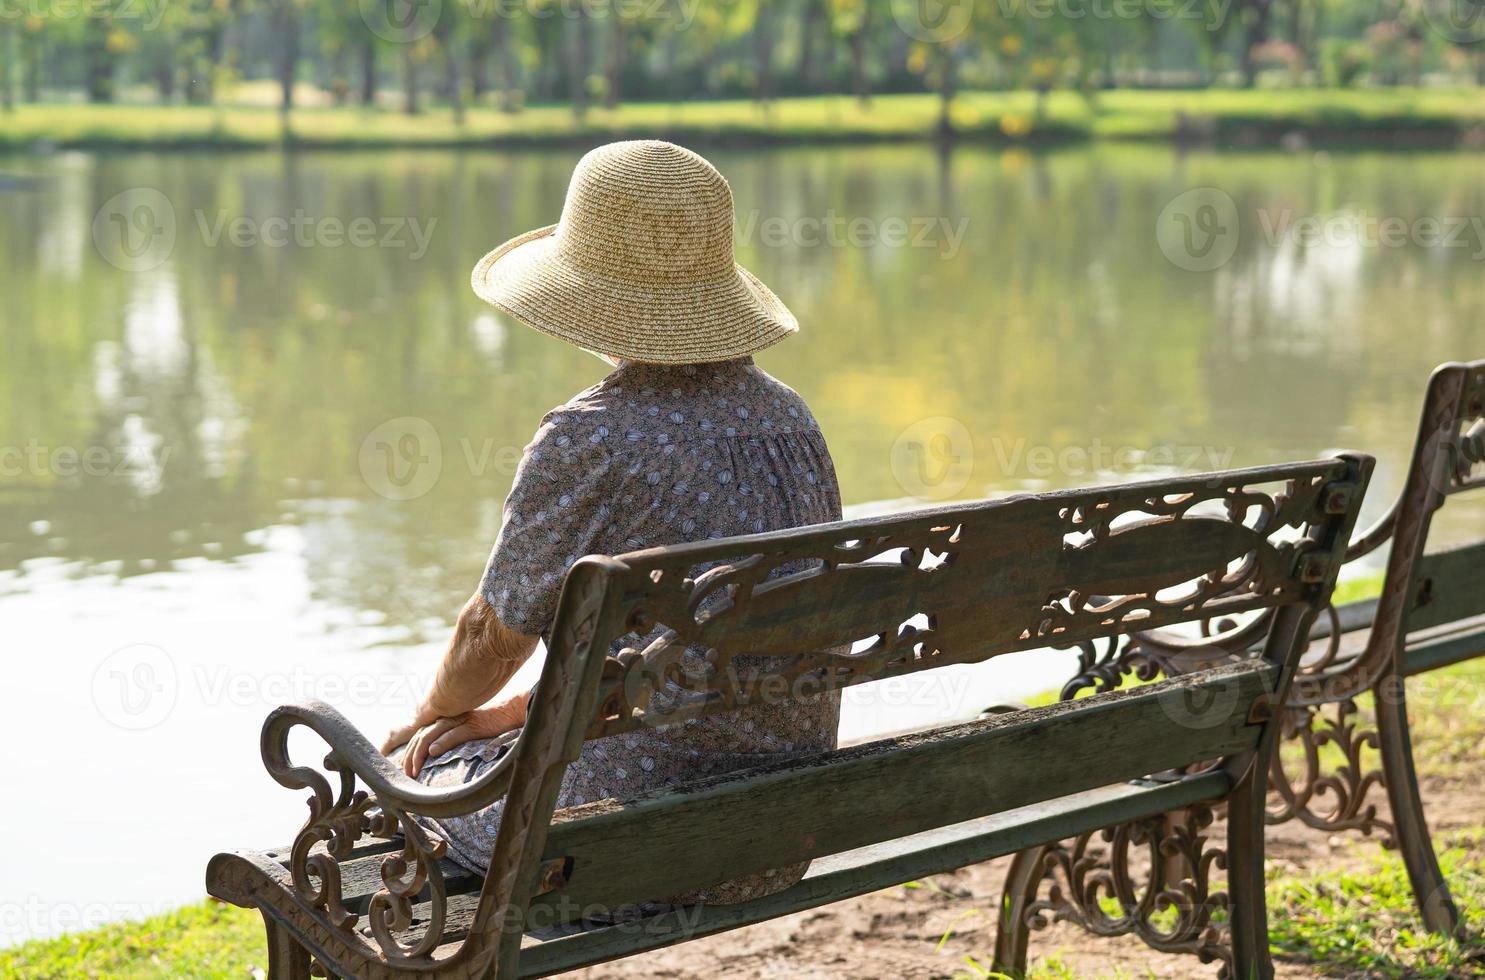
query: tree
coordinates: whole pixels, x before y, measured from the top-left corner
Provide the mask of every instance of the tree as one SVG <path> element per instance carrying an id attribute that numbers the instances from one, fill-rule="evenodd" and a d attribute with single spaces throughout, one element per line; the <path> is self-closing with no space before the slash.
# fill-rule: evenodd
<path id="1" fill-rule="evenodd" d="M 587 108 L 587 79 L 590 62 L 590 26 L 585 4 L 579 3 L 572 7 L 569 30 L 569 75 L 568 79 L 570 104 L 574 116 L 579 120 L 584 119 Z"/>
<path id="2" fill-rule="evenodd" d="M 12 20 L 7 17 L 0 21 L 0 108 L 7 112 L 12 111 L 15 105 L 14 78 L 15 50 L 15 26 Z"/>
<path id="3" fill-rule="evenodd" d="M 619 105 L 622 74 L 626 59 L 630 25 L 622 0 L 609 0 L 609 18 L 605 65 L 604 105 L 606 109 L 613 110 Z"/>
<path id="4" fill-rule="evenodd" d="M 274 33 L 278 41 L 276 67 L 276 75 L 280 88 L 279 112 L 287 114 L 293 107 L 294 91 L 300 52 L 298 0 L 273 0 L 271 21 Z"/>
<path id="5" fill-rule="evenodd" d="M 443 10 L 433 29 L 433 37 L 437 43 L 445 70 L 445 94 L 449 101 L 455 123 L 462 125 L 465 117 L 458 49 L 464 33 L 461 28 L 461 19 L 458 15 L 459 5 L 450 5 Z"/>
<path id="6" fill-rule="evenodd" d="M 755 97 L 762 105 L 768 105 L 773 99 L 773 78 L 775 37 L 774 22 L 774 0 L 755 0 L 753 35 L 756 79 L 755 84 Z"/>
<path id="7" fill-rule="evenodd" d="M 805 0 L 801 6 L 800 49 L 798 65 L 798 75 L 801 85 L 808 91 L 818 89 L 821 72 L 819 66 L 823 63 L 827 64 L 833 51 L 830 33 L 828 0 Z"/>
<path id="8" fill-rule="evenodd" d="M 869 104 L 870 93 L 867 72 L 868 48 L 871 28 L 870 7 L 868 0 L 833 0 L 836 29 L 848 39 L 851 53 L 851 68 L 852 90 L 863 109 Z"/>
<path id="9" fill-rule="evenodd" d="M 89 100 L 96 103 L 112 102 L 115 97 L 115 77 L 119 56 L 135 49 L 135 42 L 132 36 L 106 13 L 96 9 L 91 9 L 83 24 L 83 43 L 86 77 L 86 90 Z"/>

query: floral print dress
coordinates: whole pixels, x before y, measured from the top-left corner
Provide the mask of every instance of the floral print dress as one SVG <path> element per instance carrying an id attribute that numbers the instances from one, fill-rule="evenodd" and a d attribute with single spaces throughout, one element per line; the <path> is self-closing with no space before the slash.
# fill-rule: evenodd
<path id="1" fill-rule="evenodd" d="M 625 362 L 604 380 L 547 414 L 523 457 L 505 507 L 502 526 L 480 588 L 502 623 L 523 634 L 549 636 L 564 573 L 578 558 L 839 520 L 842 510 L 832 459 L 813 416 L 799 395 L 746 359 L 718 363 L 674 366 Z M 827 693 L 796 701 L 751 704 L 733 712 L 589 741 L 566 771 L 557 802 L 559 808 L 606 798 L 621 800 L 693 779 L 835 748 L 840 694 Z M 500 822 L 503 800 L 470 815 L 427 822 L 447 841 L 450 858 L 479 872 L 486 868 Z M 515 736 L 466 743 L 428 762 L 418 779 L 430 785 L 458 785 L 488 771 Z M 785 888 L 803 876 L 804 864 L 735 880 L 665 901 L 726 903 L 746 900 Z M 615 646 L 636 644 L 631 634 Z"/>

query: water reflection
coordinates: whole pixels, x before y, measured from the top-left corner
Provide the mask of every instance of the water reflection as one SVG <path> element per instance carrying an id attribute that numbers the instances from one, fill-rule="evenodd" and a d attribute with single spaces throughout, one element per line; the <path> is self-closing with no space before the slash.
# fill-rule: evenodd
<path id="1" fill-rule="evenodd" d="M 504 321 L 468 295 L 467 267 L 489 245 L 556 217 L 576 152 L 61 156 L 3 160 L 5 171 L 34 176 L 0 191 L 0 256 L 5 272 L 0 443 L 8 453 L 0 493 L 0 569 L 17 592 L 35 559 L 64 558 L 72 575 L 125 576 L 168 569 L 187 557 L 227 560 L 262 549 L 265 528 L 300 526 L 316 598 L 369 612 L 417 638 L 440 626 L 475 579 L 495 529 L 513 458 L 544 411 L 602 374 L 597 361 Z M 1047 154 L 885 147 L 713 153 L 738 198 L 739 257 L 788 299 L 806 328 L 800 337 L 761 359 L 814 403 L 834 446 L 848 502 L 858 505 L 910 496 L 888 463 L 893 440 L 921 418 L 957 418 L 972 435 L 962 496 L 1121 478 L 1191 465 L 1246 465 L 1350 444 L 1383 454 L 1380 492 L 1395 490 L 1423 380 L 1433 363 L 1485 350 L 1485 283 L 1476 249 L 1303 242 L 1272 231 L 1286 220 L 1357 212 L 1408 219 L 1485 214 L 1477 156 L 1180 155 L 1161 148 L 1101 148 Z M 1192 186 L 1217 187 L 1234 201 L 1243 229 L 1231 261 L 1209 274 L 1179 269 L 1157 249 L 1152 224 L 1168 200 Z M 389 501 L 363 475 L 363 442 L 379 424 L 405 416 L 428 421 L 442 444 L 441 474 L 425 494 Z M 130 187 L 160 191 L 173 213 L 173 248 L 149 269 L 118 269 L 98 241 L 97 213 Z M 1052 467 L 1032 465 L 1040 446 L 1056 458 Z M 1097 464 L 1096 447 L 1130 450 Z"/>

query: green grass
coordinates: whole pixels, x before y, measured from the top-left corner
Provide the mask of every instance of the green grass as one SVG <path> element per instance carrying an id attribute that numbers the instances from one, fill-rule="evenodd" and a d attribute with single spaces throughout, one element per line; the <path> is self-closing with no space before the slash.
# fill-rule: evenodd
<path id="1" fill-rule="evenodd" d="M 26 104 L 0 116 L 0 147 L 26 148 L 42 142 L 67 147 L 271 147 L 289 143 L 309 147 L 532 145 L 589 142 L 605 138 L 663 135 L 695 142 L 809 142 L 926 139 L 936 133 L 939 106 L 934 95 L 877 96 L 864 108 L 848 95 L 780 99 L 766 109 L 749 100 L 627 104 L 614 111 L 591 110 L 581 122 L 563 105 L 532 106 L 514 115 L 483 106 L 471 108 L 463 125 L 454 123 L 448 109 L 434 107 L 417 116 L 355 108 L 303 108 L 283 120 L 274 108 L 259 105 L 197 106 Z M 955 99 L 954 127 L 965 138 L 1012 143 L 1093 139 L 1165 140 L 1193 134 L 1223 141 L 1269 142 L 1290 131 L 1305 131 L 1319 139 L 1364 142 L 1382 133 L 1399 134 L 1430 143 L 1450 142 L 1485 126 L 1485 89 L 1388 89 L 1364 90 L 1287 90 L 1113 91 L 1087 98 L 1072 92 L 1051 93 L 1038 116 L 1036 97 L 1028 92 L 967 92 Z"/>
<path id="2" fill-rule="evenodd" d="M 249 980 L 254 967 L 267 970 L 262 918 L 255 912 L 207 901 L 139 922 L 116 923 L 94 931 L 27 943 L 13 949 L 0 951 L 0 976 L 42 980 L 53 978 L 106 978 L 110 980 L 140 980 L 144 978 L 230 978 Z"/>
<path id="3" fill-rule="evenodd" d="M 1390 855 L 1377 863 L 1376 869 L 1363 873 L 1281 877 L 1270 881 L 1270 943 L 1278 958 L 1312 965 L 1317 974 L 1434 980 L 1485 977 L 1485 947 L 1480 938 L 1485 931 L 1485 827 L 1439 840 L 1441 867 L 1465 916 L 1471 943 L 1442 938 L 1426 932 L 1418 921 L 1402 859 Z"/>

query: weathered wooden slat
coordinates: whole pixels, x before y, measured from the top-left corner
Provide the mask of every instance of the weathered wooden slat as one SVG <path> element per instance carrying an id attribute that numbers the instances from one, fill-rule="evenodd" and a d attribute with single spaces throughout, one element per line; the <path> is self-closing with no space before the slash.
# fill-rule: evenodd
<path id="1" fill-rule="evenodd" d="M 1410 636 L 1402 656 L 1400 672 L 1406 676 L 1416 675 L 1485 655 L 1485 615 Z"/>
<path id="2" fill-rule="evenodd" d="M 533 915 L 559 916 L 561 909 L 615 908 L 839 852 L 1250 749 L 1255 745 L 1261 726 L 1248 722 L 1252 703 L 1274 687 L 1276 667 L 1252 661 L 1147 687 L 877 742 L 711 780 L 625 804 L 605 800 L 556 814 L 544 853 L 546 859 L 571 859 L 568 884 L 534 902 Z"/>
<path id="3" fill-rule="evenodd" d="M 1423 555 L 1416 566 L 1416 587 L 1408 620 L 1408 630 L 1415 631 L 1485 614 L 1485 540 L 1462 546 Z"/>
<path id="4" fill-rule="evenodd" d="M 1345 604 L 1336 608 L 1341 633 L 1346 634 L 1369 630 L 1375 618 L 1378 603 L 1378 599 L 1372 598 Z M 1330 636 L 1332 631 L 1330 618 L 1326 616 L 1319 616 L 1310 632 L 1311 640 Z"/>
<path id="5" fill-rule="evenodd" d="M 365 914 L 372 896 L 384 887 L 381 871 L 382 865 L 389 855 L 387 851 L 353 858 L 340 862 L 342 901 L 347 910 L 358 915 Z M 446 859 L 438 862 L 448 895 L 457 895 L 478 892 L 483 882 L 483 875 L 477 875 Z M 429 893 L 425 886 L 424 895 Z"/>
<path id="6" fill-rule="evenodd" d="M 523 943 L 520 976 L 539 977 L 719 933 L 986 860 L 1095 827 L 1117 824 L 1223 796 L 1231 787 L 1226 773 L 1213 772 L 1175 783 L 1123 783 L 845 852 L 815 861 L 803 880 L 785 891 L 746 903 L 674 910 L 631 923 L 561 929 L 527 935 Z"/>

